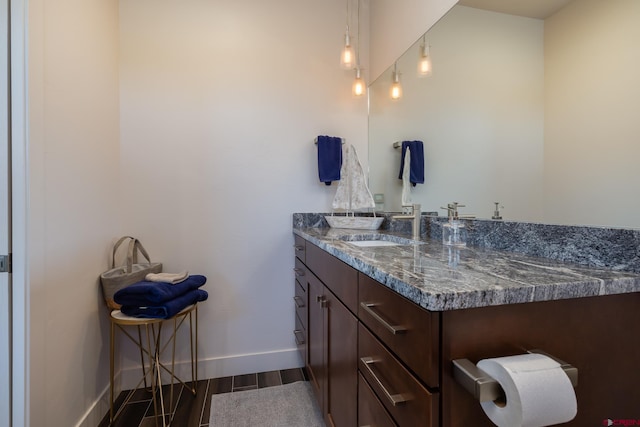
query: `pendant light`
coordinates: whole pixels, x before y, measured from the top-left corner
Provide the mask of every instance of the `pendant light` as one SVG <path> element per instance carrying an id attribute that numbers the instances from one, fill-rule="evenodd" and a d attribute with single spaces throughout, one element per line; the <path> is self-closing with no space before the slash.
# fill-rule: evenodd
<path id="1" fill-rule="evenodd" d="M 354 53 L 353 49 L 351 45 L 349 29 L 349 0 L 347 0 L 347 6 L 346 29 L 344 41 L 344 46 L 341 53 L 341 67 L 346 70 L 351 70 L 354 66 Z"/>
<path id="2" fill-rule="evenodd" d="M 353 85 L 353 95 L 358 97 L 364 95 L 366 92 L 366 86 L 364 81 L 361 76 L 360 57 L 360 51 L 361 47 L 360 40 L 360 0 L 358 0 L 357 17 L 357 37 L 356 56 L 355 79 Z"/>
<path id="3" fill-rule="evenodd" d="M 423 36 L 422 42 L 420 46 L 419 52 L 418 67 L 418 77 L 426 77 L 432 75 L 432 63 L 430 53 L 430 46 L 426 42 L 425 36 Z"/>
<path id="4" fill-rule="evenodd" d="M 399 100 L 402 96 L 402 88 L 400 83 L 399 74 L 397 71 L 397 63 L 398 62 L 394 63 L 394 68 L 392 74 L 392 84 L 390 90 L 390 95 L 392 100 Z"/>
<path id="5" fill-rule="evenodd" d="M 366 86 L 364 81 L 361 76 L 361 70 L 359 66 L 355 68 L 356 74 L 356 76 L 353 85 L 353 94 L 356 96 L 361 96 L 365 94 L 366 92 Z"/>

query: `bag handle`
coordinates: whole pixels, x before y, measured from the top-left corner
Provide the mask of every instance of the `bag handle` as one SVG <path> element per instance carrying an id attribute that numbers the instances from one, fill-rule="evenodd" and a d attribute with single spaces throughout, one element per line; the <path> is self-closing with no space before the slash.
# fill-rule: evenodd
<path id="1" fill-rule="evenodd" d="M 139 251 L 147 261 L 149 264 L 151 261 L 147 251 L 146 251 L 139 240 L 131 236 L 122 236 L 115 244 L 112 253 L 111 268 L 115 268 L 115 259 L 116 253 L 121 244 L 128 239 L 130 240 L 128 247 L 126 261 L 126 271 L 131 273 L 132 269 L 132 265 L 138 261 L 137 255 Z"/>

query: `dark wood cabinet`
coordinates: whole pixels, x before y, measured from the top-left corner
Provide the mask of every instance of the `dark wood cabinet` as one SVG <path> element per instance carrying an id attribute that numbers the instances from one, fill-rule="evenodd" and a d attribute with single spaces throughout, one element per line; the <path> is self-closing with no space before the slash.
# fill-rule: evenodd
<path id="1" fill-rule="evenodd" d="M 601 425 L 609 419 L 640 419 L 640 376 L 637 365 L 640 360 L 640 322 L 637 317 L 640 310 L 640 293 L 507 305 L 442 312 L 443 339 L 442 344 L 443 376 L 441 390 L 443 402 L 442 426 L 463 427 L 469 426 L 488 427 L 494 426 L 485 415 L 477 401 L 454 380 L 451 360 L 466 358 L 476 364 L 480 359 L 519 354 L 532 349 L 540 349 L 578 368 L 578 385 L 575 389 L 579 409 L 574 420 L 562 425 L 575 427 Z"/>
<path id="2" fill-rule="evenodd" d="M 381 341 L 389 348 L 426 384 L 430 387 L 435 388 L 439 387 L 439 349 L 440 329 L 439 314 L 425 310 L 362 273 L 359 278 L 359 306 L 358 316 L 361 322 Z"/>
<path id="3" fill-rule="evenodd" d="M 309 273 L 302 260 L 296 257 L 294 271 L 295 278 L 294 285 L 295 326 L 294 332 L 294 338 L 302 359 L 306 365 L 307 362 L 307 346 L 308 308 L 308 285 L 306 279 Z M 302 242 L 297 242 L 296 247 L 305 247 L 305 243 L 303 239 Z M 296 251 L 296 255 L 300 254 L 304 255 L 304 250 L 300 251 Z"/>
<path id="4" fill-rule="evenodd" d="M 337 427 L 375 426 L 384 427 L 441 427 L 492 426 L 478 402 L 453 379 L 452 360 L 465 358 L 476 364 L 480 359 L 521 354 L 527 350 L 540 349 L 575 366 L 579 371 L 577 388 L 578 414 L 567 426 L 600 425 L 607 419 L 632 419 L 640 401 L 640 388 L 636 365 L 640 359 L 640 322 L 636 319 L 640 308 L 640 293 L 615 295 L 435 312 L 428 311 L 371 278 L 357 271 L 322 249 L 304 240 L 296 245 L 296 272 L 304 275 L 297 276 L 296 303 L 297 329 L 305 331 L 306 344 L 303 350 L 307 369 L 327 425 Z M 306 300 L 306 307 L 298 306 L 301 300 Z"/>
<path id="5" fill-rule="evenodd" d="M 306 249 L 307 273 L 304 280 L 306 284 L 308 297 L 307 350 L 306 367 L 318 402 L 328 426 L 341 427 L 352 427 L 357 425 L 357 350 L 358 322 L 356 317 L 347 307 L 338 295 L 351 300 L 354 307 L 357 299 L 357 272 L 334 257 L 326 258 L 318 253 L 315 249 L 322 251 L 308 243 Z M 327 282 L 321 281 L 322 276 Z"/>

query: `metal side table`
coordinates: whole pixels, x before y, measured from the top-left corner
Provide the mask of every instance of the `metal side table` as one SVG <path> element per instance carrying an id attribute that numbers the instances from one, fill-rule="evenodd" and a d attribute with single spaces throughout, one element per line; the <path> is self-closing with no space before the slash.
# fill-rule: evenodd
<path id="1" fill-rule="evenodd" d="M 194 395 L 196 394 L 197 367 L 198 324 L 197 315 L 197 303 L 187 307 L 170 319 L 144 318 L 132 317 L 124 314 L 119 310 L 112 311 L 110 317 L 110 410 L 109 417 L 111 425 L 129 401 L 137 389 L 144 383 L 145 388 L 151 388 L 156 423 L 158 427 L 158 416 L 162 416 L 162 426 L 166 427 L 172 423 L 173 414 L 167 422 L 167 416 L 174 413 L 173 403 L 174 391 L 174 383 L 179 383 Z M 124 333 L 138 348 L 140 353 L 142 372 L 142 377 L 134 389 L 130 390 L 117 412 L 114 414 L 114 376 L 115 336 L 116 328 Z M 177 332 L 185 322 L 188 319 L 191 371 L 191 387 L 175 375 L 175 361 L 176 339 Z M 170 381 L 169 414 L 165 413 L 164 393 L 162 386 L 162 371 L 169 374 Z M 159 358 L 171 344 L 171 364 L 169 369 Z M 171 335 L 167 338 L 162 337 L 162 331 L 167 323 L 172 324 Z M 137 338 L 129 331 L 133 326 L 137 331 Z"/>

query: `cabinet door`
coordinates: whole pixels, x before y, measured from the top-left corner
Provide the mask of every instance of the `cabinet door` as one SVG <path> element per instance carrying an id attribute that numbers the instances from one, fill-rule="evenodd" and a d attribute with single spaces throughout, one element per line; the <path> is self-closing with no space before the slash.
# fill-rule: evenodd
<path id="1" fill-rule="evenodd" d="M 307 274 L 307 279 L 309 298 L 308 315 L 309 313 L 307 333 L 308 345 L 307 366 L 311 384 L 322 412 L 326 413 L 324 394 L 326 378 L 325 369 L 325 331 L 324 300 L 325 296 L 324 285 L 312 274 Z"/>
<path id="2" fill-rule="evenodd" d="M 357 345 L 358 324 L 357 319 L 330 291 L 326 290 L 326 308 L 325 314 L 327 318 L 328 332 L 327 366 L 328 384 L 328 393 L 327 412 L 330 423 L 336 427 L 351 427 L 357 425 L 357 389 L 358 385 Z"/>

